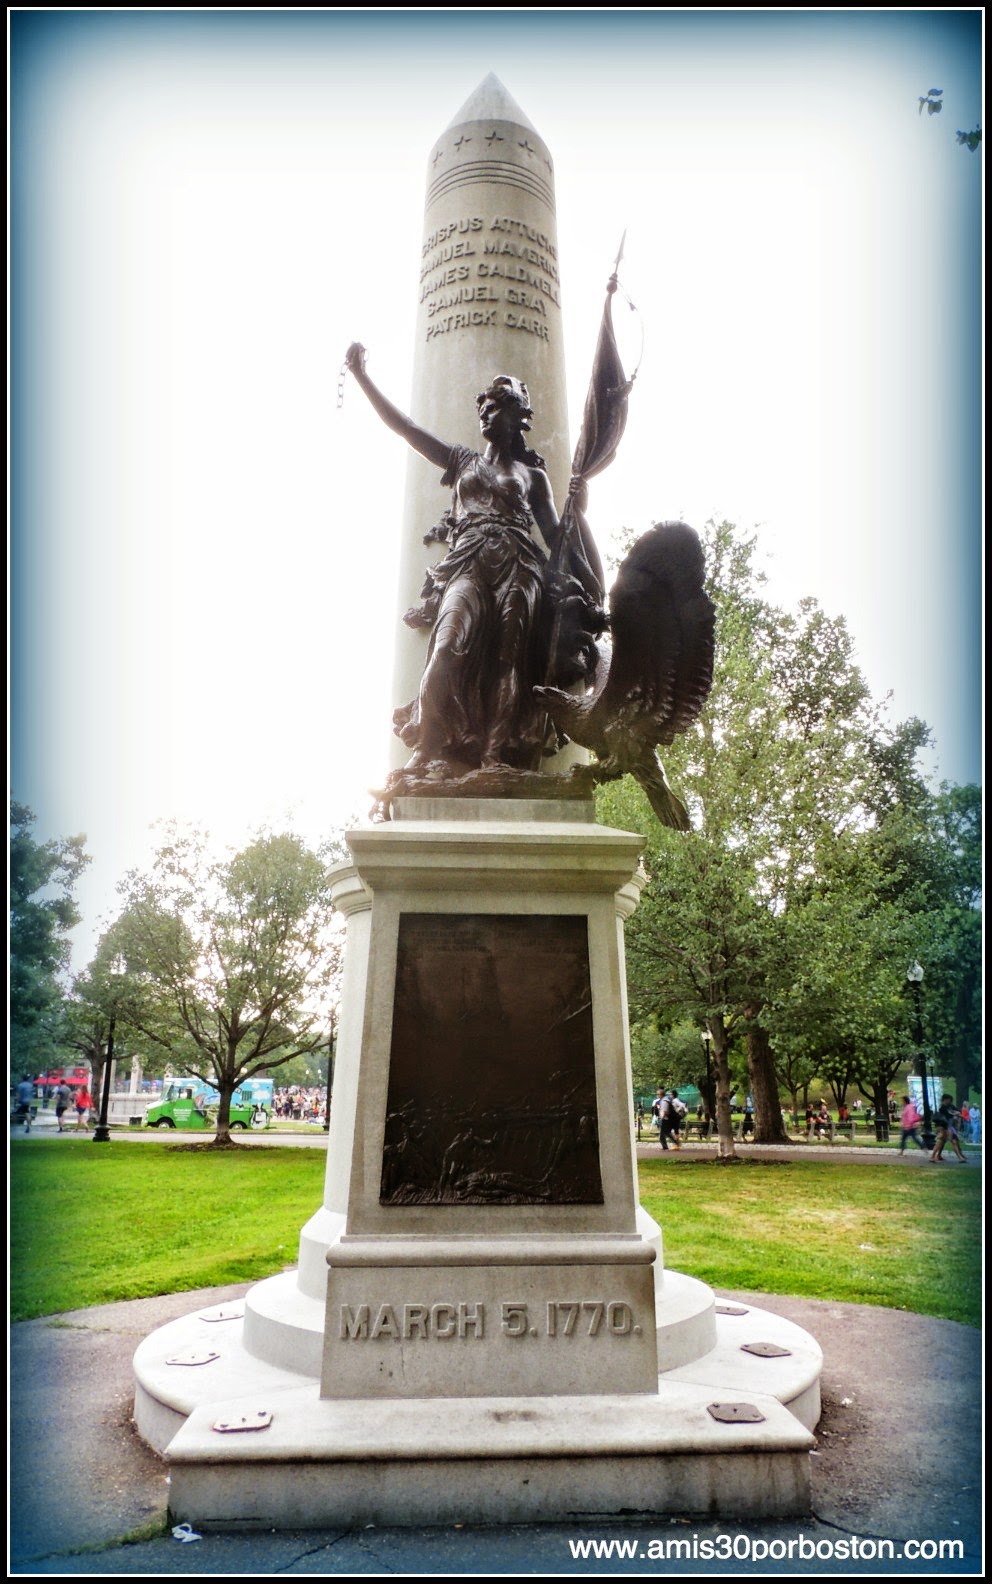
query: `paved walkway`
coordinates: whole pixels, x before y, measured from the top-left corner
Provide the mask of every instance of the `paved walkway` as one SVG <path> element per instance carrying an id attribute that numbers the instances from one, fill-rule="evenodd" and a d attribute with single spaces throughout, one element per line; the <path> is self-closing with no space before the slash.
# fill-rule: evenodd
<path id="1" fill-rule="evenodd" d="M 905 1541 L 961 1542 L 960 1557 L 911 1562 L 912 1573 L 981 1574 L 981 1335 L 971 1327 L 881 1308 L 741 1293 L 722 1295 L 760 1305 L 797 1322 L 816 1336 L 824 1350 L 823 1413 L 812 1463 L 813 1511 L 808 1521 L 751 1525 L 661 1518 L 637 1511 L 637 1491 L 631 1493 L 631 1520 L 531 1526 L 518 1525 L 214 1535 L 183 1545 L 166 1528 L 168 1485 L 165 1467 L 138 1438 L 131 1423 L 131 1357 L 139 1341 L 152 1329 L 197 1308 L 243 1295 L 247 1283 L 81 1310 L 15 1325 L 11 1333 L 11 1570 L 12 1574 L 273 1576 L 278 1573 L 329 1575 L 547 1575 L 732 1574 L 901 1574 L 908 1570 L 901 1551 Z M 640 1556 L 607 1560 L 573 1556 L 569 1543 L 608 1540 L 635 1544 Z M 649 1546 L 676 1541 L 697 1546 L 697 1559 L 645 1560 Z M 850 1543 L 859 1536 L 860 1558 L 826 1556 L 823 1547 Z M 698 1554 L 705 1541 L 736 1552 L 718 1565 Z M 786 1547 L 801 1544 L 821 1546 L 814 1560 L 789 1560 Z M 876 1555 L 880 1541 L 893 1543 L 892 1558 Z M 121 1544 L 121 1537 L 143 1533 L 156 1535 Z"/>
<path id="2" fill-rule="evenodd" d="M 809 1161 L 839 1160 L 873 1164 L 916 1166 L 927 1164 L 928 1156 L 920 1150 L 907 1150 L 902 1156 L 897 1148 L 868 1143 L 861 1144 L 816 1142 L 812 1143 L 797 1140 L 788 1145 L 759 1145 L 737 1141 L 736 1150 L 742 1159 Z M 238 1144 L 250 1147 L 286 1147 L 327 1148 L 328 1135 L 320 1127 L 308 1132 L 282 1132 L 277 1127 L 261 1132 L 238 1132 L 235 1137 Z M 148 1128 L 115 1127 L 111 1128 L 111 1143 L 174 1143 L 207 1142 L 215 1136 L 205 1131 L 178 1130 L 166 1132 Z M 692 1140 L 685 1142 L 680 1150 L 663 1151 L 656 1139 L 645 1138 L 634 1143 L 638 1159 L 686 1160 L 717 1159 L 716 1142 Z M 92 1132 L 76 1132 L 73 1127 L 59 1135 L 53 1123 L 36 1123 L 27 1138 L 58 1138 L 66 1143 L 92 1141 Z M 981 1165 L 982 1146 L 966 1143 L 962 1146 L 970 1164 Z M 11 1125 L 10 1138 L 24 1138 L 23 1128 Z M 946 1152 L 940 1166 L 954 1164 L 954 1157 Z"/>
<path id="3" fill-rule="evenodd" d="M 871 1144 L 793 1142 L 787 1145 L 758 1145 L 736 1141 L 735 1151 L 742 1160 L 783 1160 L 793 1162 L 822 1162 L 837 1161 L 912 1167 L 929 1166 L 929 1154 L 918 1149 L 908 1150 L 902 1155 L 898 1148 Z M 675 1164 L 683 1160 L 717 1159 L 717 1149 L 715 1143 L 694 1141 L 684 1143 L 679 1151 L 672 1148 L 665 1152 L 656 1141 L 642 1140 L 635 1144 L 637 1159 L 658 1159 Z M 965 1165 L 980 1165 L 982 1158 L 981 1146 L 964 1144 Z M 947 1165 L 960 1165 L 948 1150 L 935 1166 L 940 1169 Z"/>

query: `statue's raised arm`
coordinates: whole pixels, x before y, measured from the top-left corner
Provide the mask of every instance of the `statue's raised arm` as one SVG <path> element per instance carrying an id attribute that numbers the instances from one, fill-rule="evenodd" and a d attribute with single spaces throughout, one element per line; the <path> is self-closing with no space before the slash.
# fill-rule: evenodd
<path id="1" fill-rule="evenodd" d="M 441 483 L 451 489 L 450 508 L 426 538 L 446 542 L 448 552 L 428 570 L 423 605 L 406 615 L 408 623 L 431 630 L 426 662 L 417 699 L 394 713 L 394 730 L 413 752 L 403 774 L 427 775 L 433 780 L 458 778 L 472 771 L 536 770 L 555 733 L 533 690 L 545 677 L 552 615 L 546 554 L 532 528 L 536 523 L 549 549 L 558 544 L 559 520 L 542 458 L 523 441 L 533 416 L 527 386 L 514 376 L 497 375 L 475 401 L 483 450 L 445 442 L 426 432 L 387 400 L 366 374 L 364 348 L 355 342 L 346 355 L 345 364 L 384 423 L 442 472 Z"/>
<path id="2" fill-rule="evenodd" d="M 365 367 L 366 349 L 356 341 L 349 347 L 345 357 L 345 366 L 352 375 L 375 411 L 387 426 L 402 437 L 416 451 L 434 465 L 444 470 L 448 465 L 452 447 L 420 427 L 388 400 L 369 377 Z"/>

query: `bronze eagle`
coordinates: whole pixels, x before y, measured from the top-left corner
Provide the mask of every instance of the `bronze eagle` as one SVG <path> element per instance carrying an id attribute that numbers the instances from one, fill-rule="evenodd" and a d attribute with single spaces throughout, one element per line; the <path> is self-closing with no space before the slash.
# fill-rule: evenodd
<path id="1" fill-rule="evenodd" d="M 669 786 L 655 746 L 669 744 L 696 721 L 710 692 L 713 673 L 715 609 L 704 587 L 705 561 L 699 534 L 682 521 L 663 521 L 643 534 L 623 560 L 609 596 L 608 633 L 597 640 L 598 656 L 589 691 L 583 697 L 551 686 L 534 689 L 560 734 L 597 754 L 596 779 L 606 781 L 630 772 L 644 790 L 660 823 L 685 832 L 691 828 L 688 811 Z"/>

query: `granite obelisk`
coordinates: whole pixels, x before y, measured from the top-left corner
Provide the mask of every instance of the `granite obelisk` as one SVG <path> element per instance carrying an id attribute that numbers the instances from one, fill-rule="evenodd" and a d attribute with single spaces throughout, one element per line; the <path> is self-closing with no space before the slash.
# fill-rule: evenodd
<path id="1" fill-rule="evenodd" d="M 564 503 L 570 460 L 553 166 L 544 141 L 498 79 L 491 73 L 471 96 L 433 147 L 429 159 L 418 295 L 418 311 L 411 416 L 432 433 L 454 443 L 478 446 L 478 431 L 473 422 L 475 395 L 488 380 L 501 373 L 515 375 L 528 385 L 540 442 L 559 511 Z M 423 538 L 447 504 L 435 470 L 420 457 L 410 455 L 400 557 L 399 616 L 418 603 L 427 565 L 438 555 L 424 547 Z M 397 623 L 393 702 L 402 706 L 416 695 L 424 665 L 427 637 Z M 392 755 L 396 767 L 409 756 L 397 739 Z"/>

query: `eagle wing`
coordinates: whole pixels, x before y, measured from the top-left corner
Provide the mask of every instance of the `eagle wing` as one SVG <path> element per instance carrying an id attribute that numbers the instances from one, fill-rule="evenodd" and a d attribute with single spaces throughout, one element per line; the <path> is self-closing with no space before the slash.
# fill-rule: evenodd
<path id="1" fill-rule="evenodd" d="M 702 545 L 694 529 L 681 522 L 661 522 L 643 534 L 623 561 L 610 594 L 610 625 L 614 647 L 607 681 L 596 707 L 609 735 L 612 752 L 632 757 L 657 744 L 669 744 L 698 718 L 712 685 L 715 611 L 704 585 L 705 564 Z"/>

